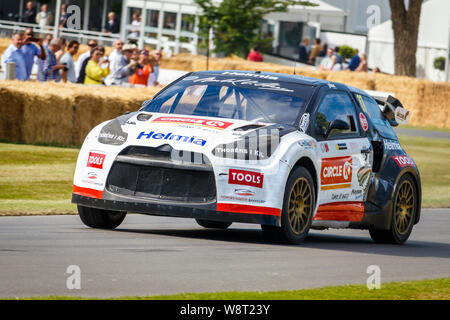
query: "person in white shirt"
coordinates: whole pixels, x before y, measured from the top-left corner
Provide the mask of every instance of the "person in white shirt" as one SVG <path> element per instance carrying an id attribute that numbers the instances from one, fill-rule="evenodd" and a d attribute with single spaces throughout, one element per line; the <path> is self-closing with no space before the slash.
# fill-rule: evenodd
<path id="1" fill-rule="evenodd" d="M 98 45 L 96 41 L 95 40 L 91 40 L 88 42 L 88 46 L 91 48 L 88 51 L 80 55 L 77 61 L 76 66 L 76 77 L 78 78 L 80 74 L 84 61 L 90 58 L 92 50 Z"/>
<path id="2" fill-rule="evenodd" d="M 78 52 L 79 46 L 79 42 L 75 40 L 73 40 L 69 42 L 67 52 L 61 57 L 60 62 L 61 64 L 65 64 L 66 68 L 62 71 L 62 78 L 64 82 L 68 81 L 72 83 L 76 83 L 77 79 L 75 69 L 75 64 L 73 58 L 74 55 Z"/>
<path id="3" fill-rule="evenodd" d="M 114 50 L 110 53 L 109 57 L 109 61 L 110 61 L 114 60 L 116 55 L 121 54 L 124 43 L 122 40 L 119 39 L 114 42 Z"/>
<path id="4" fill-rule="evenodd" d="M 110 74 L 106 77 L 105 82 L 106 85 L 123 85 L 129 83 L 128 77 L 134 73 L 139 63 L 135 60 L 131 59 L 137 48 L 135 44 L 127 44 L 123 46 L 122 52 L 115 55 L 114 57 L 109 59 L 110 63 Z"/>
<path id="5" fill-rule="evenodd" d="M 161 50 L 156 50 L 152 52 L 152 54 L 156 61 L 154 66 L 153 67 L 153 71 L 150 75 L 148 81 L 148 86 L 158 86 L 159 84 L 158 80 L 159 74 L 159 65 L 162 55 Z"/>
<path id="6" fill-rule="evenodd" d="M 53 16 L 48 10 L 48 6 L 47 4 L 43 4 L 41 7 L 41 12 L 39 12 L 36 16 L 36 23 L 41 27 L 39 28 L 45 29 L 53 23 Z"/>

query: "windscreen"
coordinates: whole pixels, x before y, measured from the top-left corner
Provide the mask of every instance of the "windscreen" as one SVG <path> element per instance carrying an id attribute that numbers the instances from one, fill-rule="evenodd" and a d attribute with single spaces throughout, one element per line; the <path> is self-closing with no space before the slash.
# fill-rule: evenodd
<path id="1" fill-rule="evenodd" d="M 245 120 L 253 122 L 275 123 L 289 125 L 293 125 L 298 117 L 304 110 L 313 90 L 312 86 L 276 81 L 270 79 L 234 78 L 219 76 L 201 76 L 191 75 L 179 81 L 162 92 L 144 107 L 144 111 L 195 116 L 203 116 Z"/>

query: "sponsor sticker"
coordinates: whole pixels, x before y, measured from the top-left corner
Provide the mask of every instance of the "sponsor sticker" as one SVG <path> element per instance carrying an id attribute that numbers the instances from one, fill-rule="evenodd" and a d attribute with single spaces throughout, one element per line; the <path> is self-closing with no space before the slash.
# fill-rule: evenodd
<path id="1" fill-rule="evenodd" d="M 387 150 L 402 150 L 402 148 L 398 142 L 394 140 L 383 139 L 384 148 Z"/>
<path id="2" fill-rule="evenodd" d="M 322 159 L 321 178 L 321 183 L 322 185 L 321 190 L 327 190 L 334 189 L 347 188 L 351 186 L 352 174 L 352 156 L 345 156 L 347 157 L 324 158 Z"/>
<path id="3" fill-rule="evenodd" d="M 336 146 L 336 150 L 347 150 L 347 144 L 345 143 L 337 143 Z"/>
<path id="4" fill-rule="evenodd" d="M 94 172 L 88 172 L 87 176 L 89 179 L 93 179 L 91 180 L 97 179 L 97 174 Z"/>
<path id="5" fill-rule="evenodd" d="M 215 120 L 211 120 L 198 118 L 176 117 L 170 117 L 162 116 L 164 117 L 159 117 L 153 120 L 152 122 L 164 123 L 174 123 L 185 124 L 198 125 L 206 127 L 211 128 L 222 130 L 227 128 L 233 124 L 232 122 L 228 122 Z"/>
<path id="6" fill-rule="evenodd" d="M 162 140 L 173 140 L 186 143 L 190 143 L 198 145 L 203 146 L 205 145 L 207 141 L 203 139 L 193 136 L 190 137 L 177 134 L 170 133 L 164 134 L 166 133 L 156 133 L 153 131 L 147 133 L 143 131 L 138 135 L 137 139 L 141 139 L 143 138 L 147 139 Z"/>
<path id="7" fill-rule="evenodd" d="M 306 132 L 306 131 L 308 127 L 310 118 L 310 114 L 308 113 L 304 113 L 301 118 L 299 125 L 299 128 L 301 132 Z"/>
<path id="8" fill-rule="evenodd" d="M 254 196 L 255 193 L 253 191 L 246 189 L 235 189 L 235 194 L 241 196 Z"/>
<path id="9" fill-rule="evenodd" d="M 250 171 L 243 170 L 229 169 L 229 178 L 228 183 L 230 184 L 245 185 L 260 188 L 264 187 L 263 186 L 263 180 L 264 176 L 262 173 Z"/>
<path id="10" fill-rule="evenodd" d="M 395 156 L 391 157 L 393 158 L 399 167 L 415 166 L 414 161 L 408 156 Z"/>
<path id="11" fill-rule="evenodd" d="M 323 153 L 329 152 L 329 147 L 327 143 L 323 143 L 322 142 L 321 147 Z"/>
<path id="12" fill-rule="evenodd" d="M 90 167 L 98 169 L 103 169 L 103 166 L 106 155 L 104 154 L 92 152 L 90 152 L 89 155 L 87 165 L 87 167 Z"/>
<path id="13" fill-rule="evenodd" d="M 360 112 L 359 117 L 361 125 L 363 130 L 366 131 L 368 130 L 368 122 L 365 116 L 362 112 Z"/>

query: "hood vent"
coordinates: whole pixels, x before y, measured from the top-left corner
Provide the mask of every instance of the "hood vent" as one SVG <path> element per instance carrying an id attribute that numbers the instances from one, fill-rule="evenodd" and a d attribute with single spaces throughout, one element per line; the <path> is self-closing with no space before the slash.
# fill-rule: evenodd
<path id="1" fill-rule="evenodd" d="M 247 125 L 234 129 L 234 131 L 247 131 L 256 129 L 266 126 L 264 125 L 254 124 L 250 124 L 248 125 Z"/>

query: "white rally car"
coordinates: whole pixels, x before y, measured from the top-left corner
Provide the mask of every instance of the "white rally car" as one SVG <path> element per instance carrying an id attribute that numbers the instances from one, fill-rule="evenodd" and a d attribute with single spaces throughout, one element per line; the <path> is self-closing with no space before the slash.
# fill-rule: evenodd
<path id="1" fill-rule="evenodd" d="M 375 99 L 365 92 L 345 85 L 312 78 L 283 74 L 237 71 L 210 71 L 190 73 L 163 89 L 151 100 L 144 102 L 140 110 L 100 124 L 89 133 L 79 153 L 74 180 L 72 201 L 77 204 L 81 220 L 89 227 L 114 229 L 122 222 L 127 212 L 193 218 L 203 227 L 226 228 L 233 222 L 258 223 L 267 238 L 299 243 L 305 239 L 310 228 L 351 228 L 368 229 L 376 242 L 405 243 L 420 217 L 421 189 L 419 172 L 414 162 L 403 150 L 391 126 L 408 119 L 409 114 L 395 98 Z"/>

